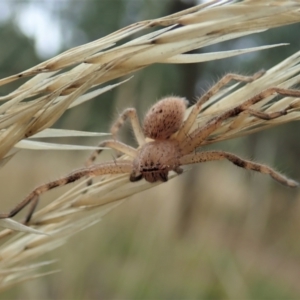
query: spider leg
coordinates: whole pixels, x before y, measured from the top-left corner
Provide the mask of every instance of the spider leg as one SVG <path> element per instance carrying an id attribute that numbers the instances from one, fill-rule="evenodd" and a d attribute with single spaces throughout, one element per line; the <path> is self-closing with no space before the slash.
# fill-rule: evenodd
<path id="1" fill-rule="evenodd" d="M 116 150 L 128 155 L 129 156 L 134 158 L 136 156 L 137 152 L 137 150 L 130 146 L 116 140 L 105 140 L 98 144 L 98 147 L 108 147 Z M 86 161 L 85 165 L 88 167 L 92 165 L 96 159 L 99 154 L 104 150 L 102 149 L 98 149 L 92 152 L 92 153 Z"/>
<path id="2" fill-rule="evenodd" d="M 239 126 L 246 116 L 246 114 L 249 114 L 256 117 L 260 119 L 266 120 L 270 120 L 275 119 L 281 116 L 286 115 L 288 114 L 288 110 L 293 109 L 295 105 L 291 104 L 285 108 L 279 111 L 272 112 L 268 113 L 259 111 L 258 110 L 250 109 L 250 108 L 244 111 L 236 118 L 233 121 L 229 126 L 227 131 L 232 130 L 238 128 Z"/>
<path id="3" fill-rule="evenodd" d="M 139 146 L 141 146 L 146 143 L 145 142 L 145 137 L 138 118 L 136 110 L 133 108 L 129 108 L 125 109 L 112 126 L 111 128 L 111 132 L 114 138 L 116 138 L 117 133 L 127 119 L 128 118 L 130 119 L 132 128 L 134 132 L 136 140 L 137 140 Z"/>
<path id="4" fill-rule="evenodd" d="M 177 139 L 179 141 L 183 140 L 191 128 L 195 121 L 201 109 L 203 104 L 206 102 L 214 95 L 223 87 L 231 81 L 234 80 L 240 82 L 251 82 L 257 79 L 262 76 L 265 72 L 264 71 L 260 71 L 251 76 L 244 76 L 236 74 L 230 73 L 227 74 L 223 77 L 204 94 L 197 102 L 193 107 L 193 108 L 187 119 L 185 121 L 179 131 L 178 130 Z"/>
<path id="5" fill-rule="evenodd" d="M 129 156 L 134 158 L 137 154 L 137 150 L 130 146 L 116 140 L 104 140 L 106 141 L 102 141 L 98 146 L 99 147 L 109 147 L 113 149 L 117 150 Z M 98 149 L 92 152 L 92 153 L 86 161 L 85 165 L 86 167 L 90 167 L 94 162 L 99 154 L 104 150 L 102 149 Z M 88 186 L 92 185 L 93 182 L 92 177 L 87 183 Z"/>
<path id="6" fill-rule="evenodd" d="M 144 134 L 142 129 L 135 109 L 133 108 L 125 109 L 115 122 L 113 124 L 110 131 L 114 139 L 114 140 L 105 141 L 101 142 L 97 147 L 102 147 L 107 146 L 122 152 L 131 156 L 132 156 L 133 151 L 135 149 L 122 143 L 117 141 L 116 137 L 119 130 L 123 125 L 125 121 L 129 118 L 137 141 L 140 146 L 144 144 L 145 140 Z M 91 165 L 102 151 L 103 150 L 94 150 L 90 156 L 87 160 L 85 165 L 87 166 Z"/>
<path id="7" fill-rule="evenodd" d="M 289 106 L 286 107 L 286 108 L 279 111 L 272 112 L 268 113 L 259 111 L 252 109 L 247 109 L 246 112 L 250 112 L 248 113 L 260 119 L 267 120 L 271 120 L 279 117 L 285 115 L 287 115 L 288 111 L 288 110 L 292 108 L 290 104 Z"/>
<path id="8" fill-rule="evenodd" d="M 30 223 L 29 222 L 36 208 L 39 201 L 39 195 L 37 195 L 32 198 L 30 208 L 28 212 L 24 221 L 24 224 Z"/>
<path id="9" fill-rule="evenodd" d="M 268 166 L 243 159 L 231 153 L 226 152 L 222 151 L 208 151 L 206 152 L 202 152 L 190 154 L 183 156 L 180 160 L 180 164 L 184 165 L 185 164 L 189 164 L 220 160 L 226 159 L 238 166 L 245 169 L 259 172 L 263 174 L 267 174 L 271 176 L 275 180 L 284 185 L 291 187 L 297 187 L 298 183 L 295 181 L 286 177 Z"/>
<path id="10" fill-rule="evenodd" d="M 70 173 L 63 178 L 52 181 L 45 184 L 41 185 L 35 189 L 22 201 L 13 208 L 10 212 L 6 213 L 0 213 L 0 219 L 9 218 L 14 216 L 29 204 L 31 204 L 30 210 L 25 219 L 25 223 L 29 222 L 34 211 L 38 203 L 39 197 L 42 194 L 54 188 L 58 187 L 63 186 L 76 181 L 86 176 L 97 176 L 109 174 L 114 174 L 131 173 L 132 169 L 132 165 L 130 161 L 119 161 L 117 162 L 110 162 L 93 165 L 93 166 L 76 170 Z"/>
<path id="11" fill-rule="evenodd" d="M 300 97 L 300 90 L 278 88 L 276 87 L 272 87 L 265 90 L 254 96 L 242 103 L 228 110 L 213 118 L 202 126 L 196 129 L 190 134 L 184 140 L 181 145 L 183 155 L 190 153 L 195 149 L 200 146 L 207 137 L 218 128 L 222 125 L 223 121 L 227 120 L 229 118 L 234 117 L 240 114 L 241 112 L 249 110 L 250 114 L 252 114 L 259 118 L 266 119 L 273 119 L 285 114 L 286 114 L 288 109 L 293 108 L 293 104 L 287 107 L 284 111 L 273 113 L 267 113 L 259 112 L 255 110 L 251 110 L 251 106 L 268 97 L 274 94 L 279 94 L 283 96 Z"/>

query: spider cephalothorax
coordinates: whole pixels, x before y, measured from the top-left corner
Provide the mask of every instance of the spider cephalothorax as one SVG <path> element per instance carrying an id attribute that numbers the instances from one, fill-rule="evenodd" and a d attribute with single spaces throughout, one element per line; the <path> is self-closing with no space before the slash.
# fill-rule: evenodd
<path id="1" fill-rule="evenodd" d="M 265 72 L 259 72 L 251 76 L 242 76 L 234 74 L 227 74 L 198 100 L 185 120 L 184 119 L 187 101 L 183 98 L 177 97 L 168 97 L 161 100 L 151 107 L 145 117 L 142 129 L 139 122 L 135 108 L 129 108 L 124 111 L 113 125 L 111 131 L 114 139 L 103 141 L 98 145 L 102 147 L 109 147 L 128 155 L 130 159 L 120 159 L 113 161 L 93 165 L 94 161 L 101 150 L 94 151 L 87 161 L 86 167 L 72 172 L 63 178 L 46 183 L 33 190 L 27 197 L 8 213 L 0 213 L 0 218 L 11 218 L 31 202 L 31 208 L 24 222 L 29 221 L 39 199 L 39 195 L 53 188 L 65 185 L 86 176 L 93 177 L 108 174 L 117 174 L 128 173 L 130 182 L 144 179 L 149 182 L 167 181 L 169 172 L 173 171 L 179 174 L 183 171 L 179 166 L 210 161 L 226 159 L 239 167 L 269 175 L 278 182 L 290 187 L 296 187 L 298 183 L 286 177 L 268 166 L 243 159 L 231 153 L 223 151 L 196 151 L 215 130 L 222 126 L 223 122 L 244 112 L 261 119 L 268 120 L 274 119 L 287 114 L 293 107 L 292 103 L 280 111 L 268 113 L 252 109 L 253 105 L 273 94 L 278 94 L 293 97 L 300 97 L 300 91 L 275 87 L 268 88 L 235 106 L 212 117 L 204 124 L 195 129 L 191 130 L 203 104 L 207 101 L 231 80 L 250 82 L 262 76 Z M 118 131 L 128 117 L 129 118 L 139 147 L 136 149 L 117 140 L 116 136 Z"/>
<path id="2" fill-rule="evenodd" d="M 137 157 L 133 161 L 133 169 L 129 179 L 134 182 L 143 178 L 149 182 L 164 181 L 168 181 L 168 172 L 172 170 L 180 174 L 180 160 L 181 154 L 179 145 L 176 140 L 169 139 L 169 140 L 162 141 L 158 140 L 149 142 L 144 145 L 138 150 Z"/>

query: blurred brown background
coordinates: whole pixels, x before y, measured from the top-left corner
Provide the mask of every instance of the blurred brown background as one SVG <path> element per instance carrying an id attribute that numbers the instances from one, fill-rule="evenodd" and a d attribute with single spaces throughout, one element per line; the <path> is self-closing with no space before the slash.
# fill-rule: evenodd
<path id="1" fill-rule="evenodd" d="M 59 259 L 55 265 L 62 272 L 23 284 L 0 295 L 0 299 L 250 299 L 300 299 L 300 293 L 300 192 L 279 185 L 268 177 L 244 171 L 226 162 L 218 162 L 195 166 L 188 172 L 152 190 L 136 195 L 114 210 L 95 226 L 76 235 L 58 250 L 46 255 L 43 259 Z M 0 46 L 1 78 L 17 73 L 67 49 L 99 38 L 129 24 L 142 20 L 163 16 L 195 5 L 196 1 L 167 0 L 163 1 L 152 0 L 38 1 L 17 1 L 1 0 L 0 5 L 0 40 L 6 42 Z M 179 65 L 156 65 L 136 73 L 133 79 L 117 89 L 66 113 L 54 127 L 103 132 L 107 132 L 114 117 L 126 107 L 135 106 L 141 116 L 150 105 L 161 97 L 170 94 L 182 95 L 192 101 L 227 72 L 251 74 L 263 68 L 267 69 L 300 49 L 299 35 L 300 23 L 212 46 L 201 51 L 219 51 L 275 43 L 290 43 L 290 45 L 234 58 L 201 64 Z M 62 175 L 71 170 L 81 166 L 88 153 L 49 151 L 22 151 L 0 172 L 1 196 L 1 210 L 6 210 L 14 205 L 28 192 L 37 185 Z M 299 157 L 300 153 L 300 123 L 295 122 L 246 137 L 214 145 L 210 148 L 223 149 L 268 164 L 300 181 Z M 135 145 L 129 128 L 122 131 L 122 140 Z M 94 145 L 99 141 L 92 139 L 68 140 L 62 141 Z M 0 88 L 0 95 L 4 95 L 16 86 Z M 43 197 L 45 202 L 60 191 L 55 191 Z M 112 154 L 108 153 L 102 159 L 110 159 Z"/>

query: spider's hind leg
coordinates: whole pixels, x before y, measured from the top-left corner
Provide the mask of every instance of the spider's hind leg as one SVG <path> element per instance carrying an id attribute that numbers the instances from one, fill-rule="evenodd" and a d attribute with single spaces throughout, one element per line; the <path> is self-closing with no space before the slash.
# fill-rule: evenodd
<path id="1" fill-rule="evenodd" d="M 105 141 L 99 143 L 98 147 L 109 147 L 119 151 L 128 155 L 134 157 L 136 153 L 132 151 L 135 149 L 123 143 L 117 141 L 116 138 L 118 132 L 128 118 L 130 119 L 131 125 L 135 135 L 135 137 L 140 147 L 145 143 L 145 137 L 142 129 L 135 109 L 133 108 L 128 108 L 123 111 L 119 116 L 117 120 L 112 124 L 110 131 L 114 139 Z M 102 151 L 102 149 L 99 149 L 92 152 L 88 159 L 86 161 L 85 166 L 89 166 L 93 164 L 97 157 Z M 92 183 L 88 184 L 89 185 Z"/>
<path id="2" fill-rule="evenodd" d="M 181 144 L 182 149 L 184 149 L 183 154 L 188 154 L 189 153 L 201 145 L 206 138 L 217 129 L 222 126 L 223 122 L 228 119 L 239 115 L 244 112 L 247 112 L 256 116 L 262 119 L 274 119 L 281 116 L 286 114 L 289 109 L 297 108 L 299 104 L 298 100 L 291 104 L 281 111 L 279 111 L 272 113 L 267 113 L 258 111 L 250 108 L 251 106 L 272 95 L 278 94 L 284 96 L 295 97 L 300 97 L 300 90 L 279 88 L 275 87 L 271 87 L 266 89 L 236 106 L 224 111 L 217 116 L 211 119 L 205 124 L 196 129 L 191 133 L 188 136 Z M 233 123 L 230 128 L 234 128 L 237 123 Z"/>
<path id="3" fill-rule="evenodd" d="M 266 121 L 275 119 L 288 114 L 289 110 L 294 108 L 292 103 L 285 108 L 279 111 L 269 112 L 261 111 L 249 108 L 245 110 L 239 115 L 234 119 L 228 128 L 228 131 L 238 128 L 245 117 L 249 114 L 259 119 L 266 120 Z"/>
<path id="4" fill-rule="evenodd" d="M 116 139 L 117 134 L 120 129 L 128 118 L 130 119 L 131 125 L 135 135 L 135 137 L 140 147 L 141 146 L 145 143 L 145 137 L 141 126 L 137 115 L 136 109 L 132 108 L 127 108 L 122 112 L 112 126 L 110 131 L 112 134 L 114 139 Z"/>
<path id="5" fill-rule="evenodd" d="M 203 104 L 207 102 L 210 98 L 216 94 L 226 85 L 231 81 L 233 80 L 239 82 L 243 82 L 248 83 L 253 81 L 259 78 L 264 74 L 266 73 L 263 70 L 258 72 L 251 76 L 243 76 L 238 74 L 230 73 L 229 73 L 224 76 L 204 94 L 197 102 L 193 107 L 193 108 L 187 119 L 185 121 L 179 131 L 177 135 L 177 139 L 180 141 L 184 139 L 193 125 L 198 115 L 201 110 Z"/>

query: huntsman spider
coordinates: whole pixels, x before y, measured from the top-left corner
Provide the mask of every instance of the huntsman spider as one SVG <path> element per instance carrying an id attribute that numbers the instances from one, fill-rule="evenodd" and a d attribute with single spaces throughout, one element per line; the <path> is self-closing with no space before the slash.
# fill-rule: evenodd
<path id="1" fill-rule="evenodd" d="M 278 182 L 289 187 L 296 187 L 299 183 L 288 178 L 266 165 L 243 159 L 234 154 L 223 151 L 196 151 L 213 132 L 222 126 L 223 122 L 244 112 L 263 120 L 271 120 L 287 114 L 289 110 L 293 108 L 292 104 L 288 105 L 285 109 L 270 113 L 263 112 L 250 108 L 255 104 L 273 94 L 278 94 L 283 96 L 300 97 L 300 90 L 286 89 L 275 87 L 268 88 L 241 103 L 210 118 L 206 123 L 191 131 L 193 125 L 204 104 L 223 87 L 232 80 L 249 83 L 262 76 L 265 72 L 259 72 L 251 76 L 243 76 L 230 73 L 224 76 L 201 97 L 193 107 L 185 121 L 184 116 L 187 105 L 185 98 L 175 97 L 166 97 L 159 101 L 150 108 L 144 118 L 143 127 L 141 127 L 135 108 L 129 108 L 124 111 L 113 125 L 111 131 L 114 138 L 100 143 L 99 147 L 109 147 L 129 156 L 131 160 L 117 160 L 97 164 L 93 164 L 96 157 L 102 150 L 95 150 L 87 161 L 86 167 L 74 171 L 62 178 L 43 184 L 36 188 L 22 201 L 9 212 L 0 214 L 0 218 L 10 218 L 14 216 L 30 203 L 30 209 L 25 219 L 25 223 L 29 222 L 36 207 L 41 194 L 54 188 L 66 185 L 87 176 L 92 177 L 109 174 L 120 174 L 125 173 L 129 174 L 129 180 L 133 182 L 144 179 L 151 183 L 158 181 L 167 182 L 169 172 L 173 171 L 180 175 L 183 170 L 180 166 L 226 159 L 239 167 L 269 175 Z M 139 147 L 136 149 L 117 140 L 116 135 L 119 129 L 129 117 Z"/>

